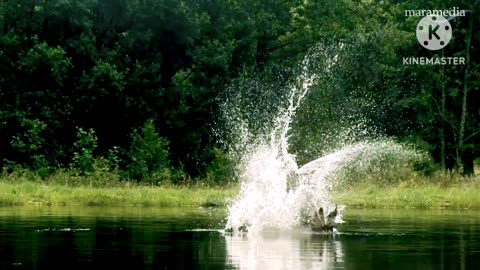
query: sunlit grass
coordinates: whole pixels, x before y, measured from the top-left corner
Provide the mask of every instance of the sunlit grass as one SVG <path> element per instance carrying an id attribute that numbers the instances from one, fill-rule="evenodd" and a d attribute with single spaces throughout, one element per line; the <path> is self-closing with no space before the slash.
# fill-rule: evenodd
<path id="1" fill-rule="evenodd" d="M 127 205 L 138 206 L 175 207 L 216 206 L 226 206 L 228 200 L 234 197 L 238 192 L 238 187 L 198 187 L 194 186 L 184 187 L 171 186 L 167 187 L 134 186 L 116 187 L 90 187 L 86 186 L 70 187 L 64 185 L 25 181 L 17 182 L 10 182 L 0 181 L 0 205 L 36 205 L 69 206 L 75 205 L 84 206 L 123 206 Z"/>
<path id="2" fill-rule="evenodd" d="M 162 207 L 188 207 L 207 206 L 226 207 L 229 200 L 233 198 L 238 194 L 240 189 L 238 184 L 234 184 L 223 187 L 200 185 L 190 185 L 178 186 L 174 185 L 152 186 L 137 185 L 124 182 L 119 182 L 112 178 L 100 186 L 90 186 L 91 182 L 88 177 L 84 179 L 74 178 L 65 173 L 60 172 L 44 180 L 24 173 L 20 174 L 4 174 L 0 176 L 0 205 L 84 206 L 139 206 Z M 428 178 L 420 176 L 411 180 L 385 184 L 378 180 L 372 179 L 365 180 L 334 192 L 334 201 L 338 204 L 344 204 L 349 207 L 366 208 L 413 208 L 434 209 L 443 208 L 466 209 L 480 209 L 480 175 L 473 178 L 451 177 L 446 174 Z"/>
<path id="3" fill-rule="evenodd" d="M 344 204 L 350 207 L 369 208 L 421 208 L 428 209 L 444 208 L 467 209 L 480 209 L 480 180 L 478 178 L 438 179 L 435 181 L 424 181 L 418 180 L 407 182 L 402 182 L 397 185 L 391 185 L 383 186 L 376 183 L 368 183 L 364 182 L 336 192 L 334 196 L 335 203 Z"/>

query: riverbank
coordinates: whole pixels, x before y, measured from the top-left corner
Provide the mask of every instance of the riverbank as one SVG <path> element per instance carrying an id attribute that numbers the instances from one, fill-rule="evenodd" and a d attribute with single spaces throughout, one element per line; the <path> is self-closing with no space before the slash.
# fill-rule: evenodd
<path id="1" fill-rule="evenodd" d="M 238 192 L 238 188 L 234 186 L 230 187 L 209 187 L 193 186 L 189 187 L 169 186 L 162 187 L 140 186 L 110 187 L 90 187 L 86 186 L 70 187 L 65 185 L 35 182 L 24 182 L 15 183 L 11 182 L 0 182 L 0 205 L 20 206 L 29 205 L 62 206 L 134 206 L 157 207 L 195 207 L 206 206 L 225 207 L 229 199 L 234 197 Z"/>
<path id="2" fill-rule="evenodd" d="M 466 179 L 462 178 L 448 182 L 444 181 L 432 182 L 404 182 L 398 185 L 382 186 L 369 183 L 364 183 L 353 186 L 343 191 L 339 191 L 333 196 L 336 203 L 345 205 L 354 208 L 406 208 L 429 209 L 440 209 L 444 208 L 455 209 L 480 209 L 480 181 L 477 176 L 477 179 Z"/>
<path id="3" fill-rule="evenodd" d="M 173 185 L 155 186 L 134 185 L 126 183 L 113 186 L 99 187 L 86 185 L 72 186 L 56 182 L 49 182 L 21 180 L 13 181 L 11 177 L 6 182 L 4 177 L 0 182 L 0 205 L 12 205 L 23 206 L 30 205 L 53 206 L 133 206 L 156 207 L 199 207 L 203 206 L 224 207 L 228 206 L 228 201 L 236 196 L 240 190 L 239 185 L 234 184 L 224 187 L 196 185 L 177 186 Z M 351 186 L 347 189 L 339 190 L 333 194 L 335 203 L 345 205 L 352 208 L 403 208 L 436 209 L 448 208 L 453 209 L 480 209 L 480 178 L 467 179 L 462 178 L 434 181 L 421 180 L 406 182 L 395 185 L 382 186 L 374 183 L 362 183 Z"/>

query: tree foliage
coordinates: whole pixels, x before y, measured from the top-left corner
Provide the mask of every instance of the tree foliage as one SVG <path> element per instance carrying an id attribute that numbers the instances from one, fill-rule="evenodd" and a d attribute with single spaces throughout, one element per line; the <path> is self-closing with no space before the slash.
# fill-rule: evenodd
<path id="1" fill-rule="evenodd" d="M 287 0 L 231 0 L 227 1 L 187 0 L 43 0 L 31 1 L 9 0 L 0 2 L 0 153 L 0 166 L 20 165 L 34 169 L 66 167 L 73 162 L 85 173 L 91 170 L 95 157 L 109 156 L 115 148 L 115 165 L 129 177 L 139 179 L 163 169 L 183 170 L 191 177 L 211 175 L 213 170 L 228 176 L 227 162 L 219 149 L 225 149 L 225 141 L 217 140 L 213 127 L 218 128 L 220 114 L 219 97 L 224 90 L 247 74 L 267 74 L 271 83 L 277 83 L 278 74 L 288 74 L 312 48 L 319 45 L 331 51 L 330 58 L 338 56 L 331 74 L 322 74 L 322 82 L 310 94 L 295 123 L 296 135 L 292 147 L 302 163 L 354 138 L 383 135 L 414 143 L 431 152 L 436 161 L 446 169 L 463 168 L 466 174 L 473 173 L 473 160 L 480 156 L 480 72 L 479 33 L 474 27 L 480 23 L 480 5 L 478 1 L 383 1 L 331 0 L 309 1 Z M 406 9 L 447 9 L 453 7 L 469 10 L 468 16 L 452 19 L 453 39 L 444 50 L 433 52 L 427 51 L 416 42 L 414 29 L 419 18 L 403 16 Z M 469 58 L 465 66 L 411 66 L 402 64 L 402 57 L 461 56 Z M 84 138 L 94 138 L 96 145 L 79 145 Z M 248 95 L 261 97 L 253 91 Z"/>

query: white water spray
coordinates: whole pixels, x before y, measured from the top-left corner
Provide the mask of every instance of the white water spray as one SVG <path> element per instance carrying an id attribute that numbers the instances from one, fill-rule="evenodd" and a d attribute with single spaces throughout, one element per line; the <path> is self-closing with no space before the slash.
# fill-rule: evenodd
<path id="1" fill-rule="evenodd" d="M 250 143 L 250 147 L 246 148 L 247 152 L 243 154 L 239 167 L 241 182 L 241 191 L 239 196 L 229 208 L 229 216 L 226 228 L 236 229 L 242 226 L 247 226 L 249 231 L 254 231 L 266 228 L 277 228 L 284 229 L 291 228 L 300 224 L 302 212 L 312 209 L 317 209 L 321 206 L 330 210 L 332 206 L 329 196 L 329 187 L 321 178 L 316 181 L 305 181 L 306 179 L 300 179 L 300 183 L 294 186 L 290 185 L 299 170 L 294 156 L 288 152 L 288 139 L 291 123 L 297 109 L 315 81 L 316 76 L 308 73 L 308 57 L 302 65 L 302 71 L 296 82 L 291 86 L 289 95 L 288 106 L 285 110 L 280 112 L 274 121 L 274 125 L 270 135 L 253 142 L 246 142 L 250 137 L 246 128 L 242 128 L 240 136 L 242 143 Z"/>
<path id="2" fill-rule="evenodd" d="M 286 109 L 280 110 L 275 118 L 271 129 L 266 136 L 254 136 L 249 131 L 247 123 L 240 117 L 230 117 L 230 121 L 235 133 L 237 144 L 242 145 L 236 149 L 242 149 L 239 159 L 238 170 L 241 183 L 241 190 L 239 195 L 228 208 L 229 214 L 226 228 L 236 230 L 244 228 L 251 232 L 270 228 L 283 229 L 290 229 L 302 225 L 302 219 L 322 207 L 327 213 L 335 208 L 331 198 L 331 190 L 339 181 L 338 177 L 343 168 L 348 167 L 353 164 L 364 169 L 375 169 L 375 162 L 392 153 L 400 157 L 411 157 L 416 152 L 391 141 L 385 140 L 359 143 L 347 146 L 335 152 L 315 160 L 299 168 L 294 156 L 288 152 L 289 145 L 288 141 L 290 133 L 291 124 L 297 110 L 311 87 L 315 84 L 317 76 L 309 73 L 308 56 L 302 64 L 302 69 L 297 79 L 289 88 L 288 98 Z M 340 223 L 343 207 L 340 207 L 335 222 Z M 230 106 L 227 110 L 234 111 Z"/>

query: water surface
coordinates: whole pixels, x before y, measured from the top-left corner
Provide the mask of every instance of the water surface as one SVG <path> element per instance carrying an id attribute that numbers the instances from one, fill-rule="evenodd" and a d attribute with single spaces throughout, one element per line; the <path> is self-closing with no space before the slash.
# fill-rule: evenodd
<path id="1" fill-rule="evenodd" d="M 348 221 L 339 227 L 340 233 L 335 235 L 314 234 L 306 229 L 298 229 L 290 231 L 269 231 L 254 235 L 225 235 L 221 230 L 225 223 L 226 210 L 222 209 L 88 208 L 46 208 L 2 207 L 0 211 L 0 269 L 302 269 L 477 269 L 480 265 L 480 212 L 465 211 L 363 210 L 346 209 L 344 220 Z"/>

